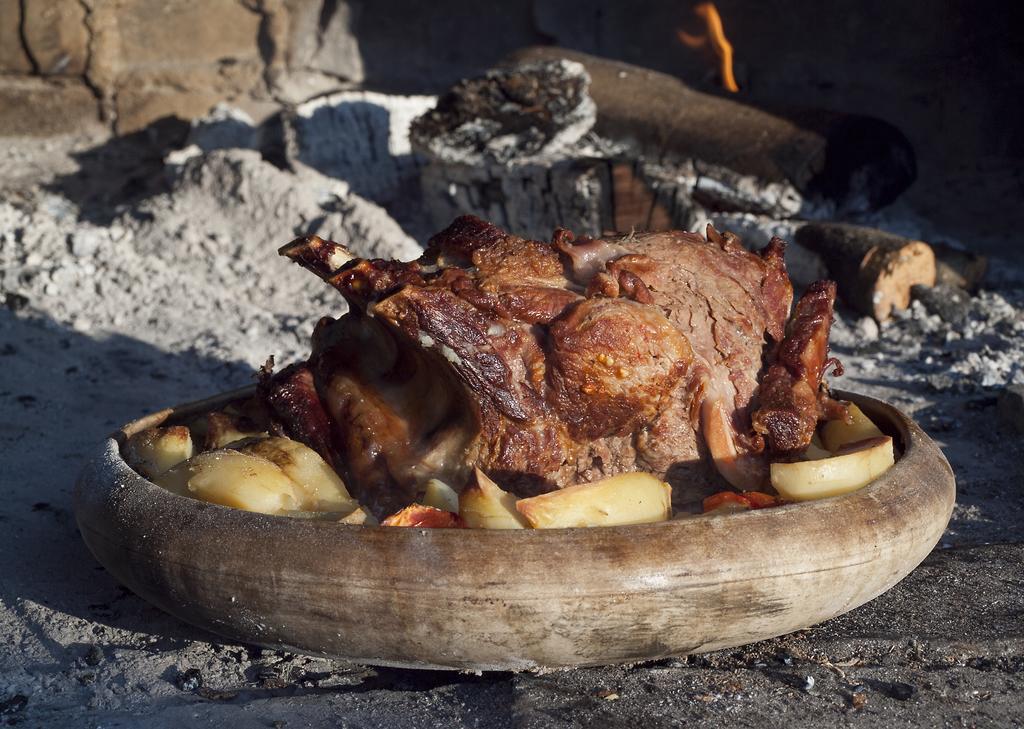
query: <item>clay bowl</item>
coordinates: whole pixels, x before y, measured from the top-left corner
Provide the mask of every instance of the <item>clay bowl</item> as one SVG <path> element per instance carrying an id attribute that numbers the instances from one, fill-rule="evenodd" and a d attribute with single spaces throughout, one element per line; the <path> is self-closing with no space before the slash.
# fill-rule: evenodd
<path id="1" fill-rule="evenodd" d="M 123 584 L 167 613 L 231 640 L 379 665 L 480 670 L 510 670 L 633 662 L 741 645 L 803 628 L 847 612 L 891 588 L 925 558 L 939 539 L 949 519 L 955 496 L 954 475 L 939 449 L 917 425 L 890 404 L 844 392 L 897 441 L 903 457 L 872 485 L 849 495 L 760 511 L 701 516 L 647 526 L 531 531 L 498 531 L 363 527 L 248 513 L 173 495 L 134 473 L 119 456 L 119 440 L 137 430 L 199 413 L 252 393 L 241 391 L 143 417 L 107 440 L 79 477 L 75 494 L 75 513 L 84 540 L 99 562 Z"/>

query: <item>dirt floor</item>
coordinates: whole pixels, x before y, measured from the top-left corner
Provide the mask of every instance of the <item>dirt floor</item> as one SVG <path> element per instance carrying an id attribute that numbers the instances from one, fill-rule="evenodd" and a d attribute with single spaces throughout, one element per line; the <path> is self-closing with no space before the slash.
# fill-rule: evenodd
<path id="1" fill-rule="evenodd" d="M 25 726 L 147 727 L 229 726 L 673 726 L 687 724 L 750 726 L 1020 726 L 1024 672 L 1024 437 L 997 416 L 997 400 L 1008 384 L 1024 382 L 1024 270 L 1010 261 L 997 261 L 989 284 L 977 297 L 920 303 L 882 327 L 842 311 L 834 331 L 834 350 L 847 367 L 839 386 L 883 398 L 911 412 L 942 446 L 958 477 L 958 504 L 940 547 L 909 578 L 874 602 L 816 628 L 735 650 L 635 666 L 530 674 L 473 675 L 374 668 L 221 642 L 158 611 L 117 584 L 84 549 L 70 508 L 75 475 L 108 431 L 142 413 L 246 384 L 270 353 L 283 363 L 303 355 L 316 318 L 344 309 L 337 297 L 274 253 L 289 238 L 312 230 L 350 241 L 361 254 L 415 256 L 415 225 L 400 226 L 381 206 L 353 194 L 359 185 L 305 168 L 287 169 L 251 148 L 183 153 L 195 130 L 155 129 L 132 140 L 0 140 L 0 440 L 3 444 L 0 571 L 0 721 Z"/>

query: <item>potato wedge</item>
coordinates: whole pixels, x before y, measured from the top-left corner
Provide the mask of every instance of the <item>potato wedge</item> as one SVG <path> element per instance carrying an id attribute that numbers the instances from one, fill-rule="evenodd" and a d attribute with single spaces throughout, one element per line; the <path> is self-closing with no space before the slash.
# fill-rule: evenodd
<path id="1" fill-rule="evenodd" d="M 504 491 L 480 470 L 475 468 L 473 480 L 458 497 L 458 510 L 467 527 L 489 529 L 522 529 L 528 526 L 526 519 L 516 510 L 516 495 Z"/>
<path id="2" fill-rule="evenodd" d="M 433 528 L 461 528 L 465 525 L 457 514 L 429 506 L 415 503 L 384 519 L 380 525 L 384 527 L 410 527 Z"/>
<path id="3" fill-rule="evenodd" d="M 125 445 L 124 457 L 127 463 L 140 474 L 147 478 L 152 479 L 193 456 L 194 449 L 189 429 L 184 426 L 173 426 L 146 429 L 129 437 Z"/>
<path id="4" fill-rule="evenodd" d="M 427 482 L 422 500 L 422 504 L 454 513 L 459 513 L 459 495 L 449 485 L 438 479 L 431 479 Z"/>
<path id="5" fill-rule="evenodd" d="M 819 460 L 832 457 L 834 454 L 830 451 L 823 448 L 817 445 L 812 441 L 807 447 L 803 455 L 803 460 Z"/>
<path id="6" fill-rule="evenodd" d="M 229 450 L 218 450 L 199 454 L 154 479 L 154 483 L 175 493 L 213 503 L 249 511 L 271 514 L 300 510 L 304 495 L 291 479 L 275 464 L 252 455 Z"/>
<path id="7" fill-rule="evenodd" d="M 893 441 L 887 435 L 859 442 L 857 449 L 842 452 L 832 457 L 819 460 L 784 463 L 774 463 L 770 465 L 771 484 L 786 501 L 803 501 L 839 495 L 856 490 L 868 484 L 894 464 Z"/>
<path id="8" fill-rule="evenodd" d="M 648 473 L 636 472 L 617 475 L 594 483 L 571 486 L 549 493 L 518 501 L 516 507 L 533 528 L 553 528 L 628 525 L 665 521 L 671 517 L 671 487 Z"/>
<path id="9" fill-rule="evenodd" d="M 851 424 L 840 420 L 834 420 L 826 422 L 821 428 L 821 436 L 825 449 L 834 452 L 840 449 L 844 445 L 872 438 L 882 437 L 884 435 L 870 419 L 854 404 L 850 403 L 847 409 L 852 420 Z"/>
<path id="10" fill-rule="evenodd" d="M 264 459 L 279 467 L 300 489 L 301 499 L 300 510 L 350 513 L 359 506 L 351 496 L 342 480 L 320 455 L 300 442 L 285 437 L 271 437 L 244 444 L 237 449 L 241 452 Z"/>
<path id="11" fill-rule="evenodd" d="M 360 506 L 346 516 L 338 520 L 339 523 L 354 525 L 375 526 L 379 525 L 379 521 L 370 513 Z"/>

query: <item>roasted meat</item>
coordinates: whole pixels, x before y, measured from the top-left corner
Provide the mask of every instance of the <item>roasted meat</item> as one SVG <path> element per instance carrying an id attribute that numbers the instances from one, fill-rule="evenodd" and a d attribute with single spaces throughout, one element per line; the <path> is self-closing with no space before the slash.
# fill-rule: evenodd
<path id="1" fill-rule="evenodd" d="M 828 340 L 837 286 L 832 281 L 818 281 L 809 286 L 797 305 L 789 326 L 789 331 L 773 362 L 762 377 L 759 394 L 760 405 L 752 417 L 753 429 L 767 439 L 770 452 L 793 455 L 805 450 L 820 419 L 846 418 L 846 412 L 820 387 L 825 369 L 830 363 L 835 365 L 837 375 L 843 371 L 838 361 L 828 358 Z"/>
<path id="2" fill-rule="evenodd" d="M 355 258 L 344 246 L 312 236 L 295 240 L 280 251 L 338 289 L 350 305 L 347 315 L 318 323 L 309 362 L 264 379 L 261 393 L 282 428 L 318 451 L 341 471 L 358 500 L 381 515 L 409 505 L 426 479 L 437 477 L 459 487 L 477 467 L 522 497 L 631 470 L 652 471 L 677 486 L 708 481 L 708 461 L 733 486 L 751 490 L 765 485 L 769 456 L 794 454 L 807 446 L 817 419 L 837 414 L 821 381 L 826 365 L 834 286 L 816 283 L 799 303 L 787 334 L 793 292 L 783 263 L 784 243 L 776 238 L 759 255 L 745 250 L 732 234 L 643 233 L 599 239 L 579 238 L 559 229 L 550 243 L 521 239 L 477 218 L 465 215 L 433 238 L 421 259 L 409 263 Z"/>

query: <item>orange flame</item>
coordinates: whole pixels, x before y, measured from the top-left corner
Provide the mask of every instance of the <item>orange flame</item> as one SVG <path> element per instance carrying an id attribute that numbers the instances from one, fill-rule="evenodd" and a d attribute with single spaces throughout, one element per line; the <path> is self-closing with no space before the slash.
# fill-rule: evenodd
<path id="1" fill-rule="evenodd" d="M 677 30 L 677 35 L 680 41 L 689 48 L 698 49 L 710 44 L 713 51 L 719 62 L 723 86 L 729 91 L 734 93 L 739 91 L 733 72 L 733 48 L 725 35 L 722 20 L 714 4 L 710 2 L 702 2 L 694 7 L 694 13 L 704 21 L 706 31 L 704 35 L 692 35 L 682 30 Z"/>

